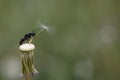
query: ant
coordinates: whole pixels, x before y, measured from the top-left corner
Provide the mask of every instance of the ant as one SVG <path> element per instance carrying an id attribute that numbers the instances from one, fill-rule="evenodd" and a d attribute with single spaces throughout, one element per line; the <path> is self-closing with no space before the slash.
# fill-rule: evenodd
<path id="1" fill-rule="evenodd" d="M 31 43 L 32 39 L 33 38 L 43 31 L 44 30 L 52 34 L 53 31 L 51 27 L 43 25 L 44 24 L 39 24 L 37 28 L 35 28 L 37 29 L 24 35 L 24 37 L 19 41 L 19 45 L 21 45 L 26 41 L 29 43 Z M 34 33 L 34 31 L 35 31 L 35 32 Z"/>
<path id="2" fill-rule="evenodd" d="M 30 32 L 24 35 L 24 39 L 23 37 L 19 42 L 19 45 L 22 45 L 25 41 L 29 41 L 30 43 L 31 38 L 34 37 L 35 37 L 36 33 L 34 32 Z"/>

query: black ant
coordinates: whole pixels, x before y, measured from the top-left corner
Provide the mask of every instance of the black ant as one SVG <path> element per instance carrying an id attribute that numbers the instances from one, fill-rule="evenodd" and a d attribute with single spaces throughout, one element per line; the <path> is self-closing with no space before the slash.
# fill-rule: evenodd
<path id="1" fill-rule="evenodd" d="M 26 41 L 31 41 L 29 40 L 33 37 L 35 37 L 36 33 L 34 32 L 30 32 L 24 35 L 24 39 L 23 37 L 19 42 L 19 45 L 21 45 Z"/>
<path id="2" fill-rule="evenodd" d="M 37 29 L 24 35 L 24 37 L 19 41 L 19 45 L 21 45 L 26 41 L 29 43 L 31 43 L 32 39 L 33 38 L 43 31 L 44 30 L 50 33 L 52 33 L 52 28 L 49 27 L 42 24 L 38 24 L 40 25 L 36 28 Z M 34 33 L 34 31 L 35 31 L 35 32 Z"/>

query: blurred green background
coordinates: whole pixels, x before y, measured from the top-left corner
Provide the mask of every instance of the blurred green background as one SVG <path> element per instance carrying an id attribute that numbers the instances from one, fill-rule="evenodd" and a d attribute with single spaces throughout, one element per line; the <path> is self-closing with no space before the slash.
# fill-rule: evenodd
<path id="1" fill-rule="evenodd" d="M 48 34 L 44 32 L 40 34 L 33 42 L 36 46 L 35 53 L 35 66 L 40 74 L 33 76 L 33 80 L 120 80 L 120 34 L 120 6 L 120 0 L 0 0 L 0 80 L 24 80 L 24 78 L 20 77 L 21 69 L 21 59 L 19 49 L 18 51 L 19 46 L 18 42 L 23 36 L 25 34 L 35 29 L 36 23 L 38 21 L 42 21 L 40 22 L 47 25 L 49 24 L 55 26 L 56 30 L 53 36 L 49 36 Z"/>

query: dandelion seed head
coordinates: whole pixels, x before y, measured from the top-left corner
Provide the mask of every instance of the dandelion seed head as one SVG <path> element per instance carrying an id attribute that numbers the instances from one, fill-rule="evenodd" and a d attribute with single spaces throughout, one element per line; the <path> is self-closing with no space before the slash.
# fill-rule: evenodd
<path id="1" fill-rule="evenodd" d="M 18 48 L 22 51 L 31 51 L 35 49 L 35 48 L 34 44 L 26 43 L 24 44 L 23 44 Z"/>

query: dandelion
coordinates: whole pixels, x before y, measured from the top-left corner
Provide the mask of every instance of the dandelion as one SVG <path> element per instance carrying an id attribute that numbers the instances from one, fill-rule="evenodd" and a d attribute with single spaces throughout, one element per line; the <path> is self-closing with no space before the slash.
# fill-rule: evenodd
<path id="1" fill-rule="evenodd" d="M 32 38 L 33 37 L 35 36 L 35 33 L 34 36 L 33 35 L 33 33 L 27 33 L 29 34 L 25 34 L 24 38 L 21 39 L 19 43 L 20 44 L 19 49 L 21 51 L 22 65 L 22 74 L 25 75 L 27 80 L 30 80 L 30 74 L 36 74 L 39 72 L 35 69 L 33 59 L 35 46 L 33 46 L 35 45 L 31 43 L 32 41 L 31 42 Z M 26 41 L 26 43 L 23 42 Z"/>
<path id="2" fill-rule="evenodd" d="M 22 74 L 26 76 L 26 80 L 30 80 L 30 74 L 37 74 L 38 72 L 35 68 L 33 58 L 34 54 L 35 46 L 36 45 L 32 44 L 33 39 L 40 33 L 43 31 L 49 32 L 50 34 L 54 34 L 52 32 L 52 28 L 44 25 L 42 24 L 38 24 L 40 25 L 36 27 L 40 29 L 35 30 L 38 32 L 33 31 L 26 34 L 24 36 L 19 42 L 19 46 L 20 44 L 19 49 L 21 53 L 22 63 Z"/>
<path id="3" fill-rule="evenodd" d="M 21 51 L 22 65 L 22 74 L 25 75 L 27 80 L 30 80 L 30 74 L 33 73 L 31 74 L 36 74 L 39 72 L 35 69 L 33 61 L 34 50 L 35 48 L 34 44 L 29 43 L 25 43 L 21 45 L 20 44 L 19 50 Z"/>

